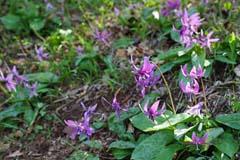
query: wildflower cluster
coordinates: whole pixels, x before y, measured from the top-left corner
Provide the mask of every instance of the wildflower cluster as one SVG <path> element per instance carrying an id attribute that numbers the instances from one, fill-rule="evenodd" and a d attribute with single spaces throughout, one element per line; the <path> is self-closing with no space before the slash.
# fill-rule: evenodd
<path id="1" fill-rule="evenodd" d="M 147 89 L 152 86 L 156 85 L 160 78 L 160 76 L 159 75 L 155 75 L 154 70 L 155 72 L 156 66 L 156 65 L 151 62 L 150 63 L 149 57 L 144 57 L 144 61 L 142 66 L 139 69 L 136 65 L 135 67 L 133 60 L 131 58 L 132 69 L 135 77 L 135 81 L 136 81 L 138 87 L 140 88 L 142 96 L 144 97 L 145 94 Z"/>
<path id="2" fill-rule="evenodd" d="M 29 97 L 31 98 L 38 95 L 37 92 L 37 83 L 31 84 L 28 80 L 24 75 L 20 75 L 16 67 L 17 66 L 13 66 L 12 70 L 6 75 L 8 76 L 4 76 L 3 72 L 0 69 L 0 82 L 4 83 L 8 91 L 16 91 L 16 87 L 19 85 L 21 85 L 28 89 L 29 91 Z"/>
<path id="3" fill-rule="evenodd" d="M 67 120 L 64 121 L 67 126 L 67 129 L 66 127 L 65 131 L 69 136 L 71 139 L 75 139 L 77 135 L 86 135 L 88 138 L 93 134 L 94 130 L 90 125 L 90 120 L 93 113 L 96 109 L 97 105 L 96 103 L 94 106 L 88 108 L 87 111 L 84 112 L 84 115 L 81 121 Z"/>
<path id="4" fill-rule="evenodd" d="M 190 16 L 188 12 L 186 8 L 181 15 L 180 13 L 181 18 L 181 22 L 182 26 L 179 32 L 180 34 L 180 39 L 182 43 L 185 47 L 190 47 L 194 44 L 197 44 L 201 46 L 202 47 L 208 47 L 210 50 L 211 44 L 211 43 L 216 42 L 220 39 L 215 38 L 211 38 L 213 32 L 211 32 L 206 35 L 204 33 L 201 29 L 201 31 L 200 33 L 198 32 L 199 28 L 202 24 L 203 19 L 200 18 L 199 13 L 195 13 L 191 15 Z"/>
<path id="5" fill-rule="evenodd" d="M 107 46 L 109 46 L 109 39 L 111 35 L 111 33 L 106 30 L 101 31 L 97 30 L 96 30 L 93 36 L 94 36 L 94 37 L 97 41 L 101 42 Z"/>
<path id="6" fill-rule="evenodd" d="M 167 0 L 165 7 L 163 8 L 161 12 L 163 16 L 167 16 L 172 12 L 170 11 L 179 10 L 181 6 L 181 4 L 180 0 Z"/>
<path id="7" fill-rule="evenodd" d="M 199 88 L 200 90 L 199 84 L 197 80 L 203 77 L 204 75 L 204 71 L 201 66 L 200 64 L 197 68 L 194 65 L 190 72 L 189 74 L 188 72 L 186 63 L 182 68 L 181 66 L 181 72 L 183 76 L 187 79 L 187 80 L 186 84 L 182 79 L 180 82 L 180 87 L 182 91 L 188 95 L 195 95 L 199 94 Z"/>

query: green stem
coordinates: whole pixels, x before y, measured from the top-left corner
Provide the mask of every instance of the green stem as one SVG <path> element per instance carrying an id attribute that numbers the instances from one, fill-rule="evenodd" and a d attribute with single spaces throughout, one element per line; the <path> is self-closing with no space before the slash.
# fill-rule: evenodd
<path id="1" fill-rule="evenodd" d="M 5 95 L 9 96 L 9 94 L 7 90 L 1 85 L 3 84 L 0 84 L 0 90 L 2 90 Z"/>
<path id="2" fill-rule="evenodd" d="M 176 111 L 172 96 L 169 86 L 164 76 L 160 70 L 161 75 L 167 89 L 171 103 L 171 108 L 174 113 L 175 115 L 176 113 Z"/>
<path id="3" fill-rule="evenodd" d="M 207 101 L 205 89 L 205 86 L 201 77 L 202 91 L 203 89 L 204 102 L 205 109 L 208 113 L 207 105 Z"/>

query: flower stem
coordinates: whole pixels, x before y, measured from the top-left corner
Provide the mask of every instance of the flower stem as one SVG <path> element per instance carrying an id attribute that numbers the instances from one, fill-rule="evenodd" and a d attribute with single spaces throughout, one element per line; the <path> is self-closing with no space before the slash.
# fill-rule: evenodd
<path id="1" fill-rule="evenodd" d="M 164 76 L 160 70 L 161 76 L 164 82 L 168 92 L 171 103 L 171 108 L 174 113 L 175 114 L 176 114 L 176 110 L 174 104 L 171 92 L 168 84 Z"/>
<path id="2" fill-rule="evenodd" d="M 201 77 L 201 82 L 203 93 L 204 98 L 204 102 L 205 110 L 208 111 L 207 108 L 207 101 L 205 89 L 205 86 Z"/>
<path id="3" fill-rule="evenodd" d="M 0 90 L 2 90 L 5 95 L 9 96 L 9 94 L 7 90 L 1 85 L 3 84 L 0 84 Z"/>

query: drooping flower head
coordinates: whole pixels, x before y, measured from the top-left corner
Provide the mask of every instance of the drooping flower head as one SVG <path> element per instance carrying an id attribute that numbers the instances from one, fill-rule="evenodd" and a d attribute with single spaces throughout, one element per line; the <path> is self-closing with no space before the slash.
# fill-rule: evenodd
<path id="1" fill-rule="evenodd" d="M 156 117 L 162 115 L 165 111 L 166 110 L 165 103 L 163 104 L 160 110 L 158 110 L 159 105 L 160 101 L 159 100 L 157 101 L 150 107 L 148 107 L 148 101 L 144 106 L 144 114 L 150 119 L 153 121 L 154 121 Z"/>
<path id="2" fill-rule="evenodd" d="M 202 65 L 198 65 L 197 69 L 194 65 L 190 72 L 189 76 L 192 78 L 197 79 L 202 78 L 204 76 L 204 72 L 205 72 L 201 66 Z"/>
<path id="3" fill-rule="evenodd" d="M 26 83 L 28 82 L 28 79 L 24 76 L 19 74 L 18 70 L 17 70 L 16 66 L 14 66 L 11 71 L 12 75 L 13 73 L 14 79 L 15 79 L 17 84 Z"/>
<path id="4" fill-rule="evenodd" d="M 38 96 L 37 89 L 37 87 L 38 85 L 36 81 L 35 83 L 31 85 L 29 84 L 24 85 L 29 89 L 29 97 L 31 98 L 35 96 Z"/>
<path id="5" fill-rule="evenodd" d="M 183 65 L 185 66 L 181 66 L 181 72 L 183 76 L 187 78 L 188 77 L 192 79 L 198 79 L 204 77 L 204 74 L 205 72 L 201 66 L 202 65 L 198 65 L 198 67 L 194 66 L 192 68 L 190 72 L 191 73 L 188 73 L 187 66 L 187 64 Z"/>
<path id="6" fill-rule="evenodd" d="M 155 72 L 156 66 L 154 63 L 150 62 L 149 57 L 144 57 L 144 61 L 142 66 L 139 68 L 135 66 L 133 61 L 131 57 L 131 62 L 134 75 L 135 75 L 135 79 L 137 83 L 137 86 L 141 89 L 141 93 L 143 97 L 144 96 L 147 88 L 152 86 L 156 84 L 160 78 L 160 76 L 155 75 L 154 70 Z"/>
<path id="7" fill-rule="evenodd" d="M 106 30 L 101 31 L 97 30 L 96 30 L 94 34 L 94 38 L 98 41 L 103 43 L 108 46 L 109 46 L 109 39 L 111 35 L 111 33 Z"/>
<path id="8" fill-rule="evenodd" d="M 203 32 L 202 30 L 200 34 L 198 37 L 197 37 L 195 41 L 202 47 L 205 48 L 203 47 L 208 47 L 209 49 L 211 48 L 211 44 L 214 42 L 216 42 L 220 40 L 217 38 L 211 38 L 212 34 L 213 36 L 213 31 L 209 32 L 206 36 Z"/>
<path id="9" fill-rule="evenodd" d="M 97 104 L 96 104 L 93 106 L 88 108 L 88 109 L 84 114 L 83 124 L 82 122 L 83 126 L 83 128 L 82 132 L 89 137 L 93 134 L 94 130 L 90 125 L 90 120 L 91 116 L 95 110 L 97 106 Z"/>
<path id="10" fill-rule="evenodd" d="M 47 1 L 49 0 L 44 0 L 44 2 L 46 5 L 46 10 L 49 11 L 53 10 L 54 8 L 54 7 L 51 2 Z"/>
<path id="11" fill-rule="evenodd" d="M 5 77 L 1 70 L 0 71 L 0 82 L 1 80 L 4 84 L 5 83 L 6 88 L 10 91 L 16 91 L 16 88 L 17 84 L 14 80 L 13 78 L 14 78 L 12 73 L 9 74 Z"/>
<path id="12" fill-rule="evenodd" d="M 185 93 L 189 95 L 193 94 L 195 95 L 199 94 L 199 84 L 196 79 L 194 79 L 190 82 L 185 83 L 182 81 L 180 81 L 180 87 L 183 93 Z"/>
<path id="13" fill-rule="evenodd" d="M 67 126 L 66 132 L 67 132 L 70 138 L 74 140 L 75 139 L 77 135 L 81 135 L 83 129 L 82 124 L 81 122 L 70 120 L 64 120 L 64 121 Z"/>
<path id="14" fill-rule="evenodd" d="M 181 15 L 181 21 L 182 27 L 179 32 L 180 34 L 180 39 L 184 46 L 186 47 L 190 47 L 196 41 L 194 41 L 195 39 L 193 35 L 197 32 L 199 27 L 202 23 L 202 19 L 200 18 L 199 13 L 195 13 L 191 15 L 190 16 L 188 12 L 185 8 L 183 12 Z"/>
<path id="15" fill-rule="evenodd" d="M 179 9 L 181 4 L 180 0 L 167 0 L 166 5 L 162 10 L 163 11 L 161 11 L 163 16 L 168 16 L 171 12 L 172 11 L 176 9 Z"/>
<path id="16" fill-rule="evenodd" d="M 192 142 L 190 143 L 197 145 L 202 145 L 206 143 L 208 136 L 208 135 L 206 132 L 203 137 L 198 137 L 194 131 L 192 134 Z"/>
<path id="17" fill-rule="evenodd" d="M 37 54 L 37 57 L 39 61 L 47 60 L 49 56 L 49 54 L 48 53 L 44 53 L 44 51 L 43 47 L 38 47 L 40 48 L 36 48 L 35 50 Z"/>
<path id="18" fill-rule="evenodd" d="M 203 102 L 199 102 L 199 103 L 191 107 L 185 111 L 185 113 L 195 116 L 200 116 L 201 115 L 202 105 L 203 107 Z"/>
<path id="19" fill-rule="evenodd" d="M 79 56 L 81 56 L 83 54 L 84 48 L 80 46 L 77 46 L 76 51 Z"/>
<path id="20" fill-rule="evenodd" d="M 84 112 L 84 115 L 81 121 L 66 120 L 64 121 L 67 126 L 66 131 L 66 132 L 72 140 L 73 138 L 74 140 L 77 135 L 85 134 L 88 138 L 89 137 L 93 134 L 94 130 L 90 125 L 90 119 L 97 106 L 97 104 L 93 106 L 88 108 L 87 111 Z"/>
<path id="21" fill-rule="evenodd" d="M 117 95 L 120 90 L 119 90 L 115 93 L 112 103 L 112 108 L 113 108 L 115 112 L 117 117 L 120 117 L 120 112 L 121 108 L 120 104 L 117 100 Z"/>
<path id="22" fill-rule="evenodd" d="M 114 12 L 115 16 L 119 16 L 120 14 L 120 10 L 116 7 L 114 7 Z"/>

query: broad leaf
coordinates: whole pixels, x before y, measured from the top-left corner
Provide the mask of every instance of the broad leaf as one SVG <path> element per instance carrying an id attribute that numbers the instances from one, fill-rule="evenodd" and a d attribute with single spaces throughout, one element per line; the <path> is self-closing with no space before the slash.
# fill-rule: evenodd
<path id="1" fill-rule="evenodd" d="M 153 128 L 155 124 L 148 118 L 142 113 L 139 113 L 139 114 L 131 118 L 130 120 L 134 127 L 135 127 L 143 131 L 147 132 L 152 128 Z M 156 118 L 157 123 L 159 124 L 164 122 L 165 120 L 165 118 L 161 116 L 160 116 Z M 167 113 L 166 115 L 167 117 L 172 113 Z"/>
<path id="2" fill-rule="evenodd" d="M 208 135 L 207 143 L 208 142 L 210 142 L 216 138 L 224 132 L 225 131 L 221 128 L 219 127 L 217 128 L 211 128 L 206 131 Z"/>
<path id="3" fill-rule="evenodd" d="M 44 28 L 45 22 L 45 20 L 43 19 L 38 18 L 33 20 L 30 22 L 30 28 L 33 30 L 38 31 Z"/>
<path id="4" fill-rule="evenodd" d="M 219 115 L 216 117 L 216 121 L 230 127 L 235 129 L 240 130 L 240 112 L 236 113 L 230 114 L 225 114 Z"/>
<path id="5" fill-rule="evenodd" d="M 112 45 L 114 49 L 125 48 L 133 44 L 134 42 L 134 40 L 130 38 L 126 37 L 122 37 L 124 38 L 119 39 L 112 43 L 114 44 Z"/>
<path id="6" fill-rule="evenodd" d="M 162 131 L 158 133 L 156 133 L 154 134 L 142 141 L 135 149 L 132 154 L 131 160 L 136 160 L 171 160 L 172 156 L 174 155 L 176 151 L 180 149 L 180 146 L 176 145 L 173 145 L 165 146 L 174 140 L 174 137 L 172 132 L 168 131 Z M 166 153 L 170 154 L 168 155 L 164 154 Z"/>
<path id="7" fill-rule="evenodd" d="M 65 160 L 99 160 L 99 158 L 87 152 L 79 150 L 78 150 L 74 152 L 70 155 L 70 157 Z"/>
<path id="8" fill-rule="evenodd" d="M 11 14 L 9 14 L 3 17 L 1 17 L 1 20 L 5 28 L 9 30 L 20 30 L 24 27 L 23 26 L 21 22 L 21 18 L 19 16 Z"/>
<path id="9" fill-rule="evenodd" d="M 172 160 L 177 151 L 181 150 L 181 149 L 184 147 L 179 144 L 172 144 L 170 145 L 169 145 L 163 148 L 162 149 L 159 153 L 158 152 L 153 160 Z"/>
<path id="10" fill-rule="evenodd" d="M 57 83 L 59 78 L 58 76 L 51 72 L 40 72 L 38 73 L 28 74 L 26 75 L 29 81 L 44 83 Z"/>
<path id="11" fill-rule="evenodd" d="M 115 148 L 122 149 L 133 149 L 137 146 L 133 143 L 128 141 L 124 141 L 120 140 L 115 142 L 114 142 L 110 144 L 109 149 Z"/>
<path id="12" fill-rule="evenodd" d="M 230 157 L 232 158 L 237 151 L 238 151 L 239 147 L 238 141 L 235 139 L 234 138 L 232 134 L 228 133 L 225 133 L 218 138 L 213 141 L 214 146 L 220 150 L 222 152 L 226 154 Z"/>

